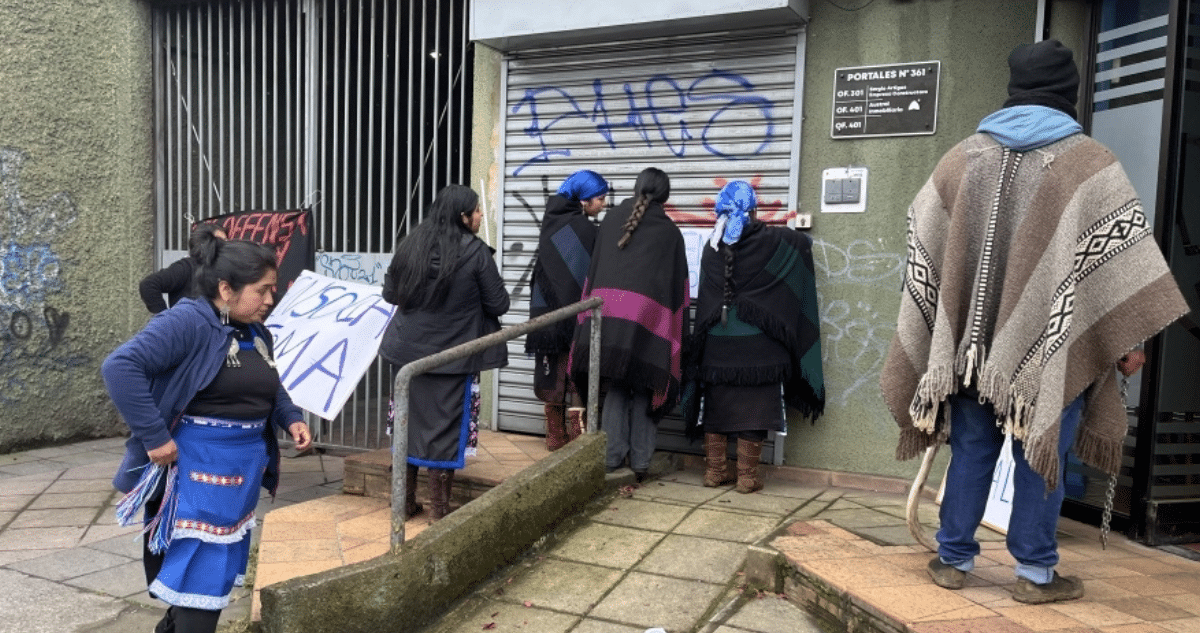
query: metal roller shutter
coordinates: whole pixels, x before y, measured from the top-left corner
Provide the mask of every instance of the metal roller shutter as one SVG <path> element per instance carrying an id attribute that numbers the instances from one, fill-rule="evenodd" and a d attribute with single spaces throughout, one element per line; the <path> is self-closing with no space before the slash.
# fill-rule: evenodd
<path id="1" fill-rule="evenodd" d="M 612 183 L 611 205 L 630 196 L 636 175 L 647 166 L 661 167 L 671 176 L 672 191 L 667 210 L 683 230 L 698 261 L 700 236 L 711 227 L 711 209 L 720 187 L 728 180 L 741 179 L 754 183 L 760 197 L 760 218 L 784 223 L 795 208 L 800 126 L 794 125 L 802 69 L 803 33 L 797 29 L 772 31 L 752 30 L 515 52 L 505 57 L 503 143 L 504 157 L 501 270 L 514 302 L 503 324 L 514 325 L 528 319 L 530 277 L 544 203 L 566 176 L 580 169 L 594 169 Z M 542 404 L 532 393 L 533 361 L 523 353 L 524 338 L 510 342 L 510 365 L 497 373 L 496 408 L 500 429 L 544 433 Z M 660 425 L 660 449 L 698 451 L 681 437 L 682 423 L 677 417 Z"/>

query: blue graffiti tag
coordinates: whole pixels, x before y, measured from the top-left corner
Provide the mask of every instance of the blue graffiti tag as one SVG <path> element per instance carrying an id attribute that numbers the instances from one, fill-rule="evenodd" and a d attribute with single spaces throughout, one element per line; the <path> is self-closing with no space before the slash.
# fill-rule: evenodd
<path id="1" fill-rule="evenodd" d="M 47 243 L 19 244 L 11 242 L 4 246 L 3 255 L 0 259 L 0 295 L 6 298 L 9 302 L 23 307 L 44 302 L 48 294 L 62 290 L 62 283 L 59 274 L 61 263 L 56 254 Z"/>
<path id="2" fill-rule="evenodd" d="M 726 160 L 743 160 L 759 155 L 772 142 L 775 132 L 772 101 L 757 92 L 754 84 L 741 75 L 715 69 L 685 85 L 672 76 L 660 74 L 649 77 L 641 87 L 642 97 L 640 103 L 634 84 L 627 82 L 622 84 L 619 95 L 606 94 L 603 79 L 595 79 L 590 83 L 592 106 L 586 110 L 581 105 L 589 96 L 577 97 L 562 86 L 543 86 L 526 89 L 524 96 L 512 107 L 511 114 L 528 113 L 529 123 L 522 131 L 537 142 L 539 151 L 515 169 L 512 175 L 517 176 L 529 165 L 551 162 L 552 158 L 571 156 L 572 149 L 553 137 L 550 132 L 565 132 L 563 122 L 569 119 L 585 120 L 612 150 L 620 145 L 613 132 L 619 130 L 631 130 L 649 148 L 659 139 L 674 156 L 686 157 L 689 143 L 698 138 L 703 149 L 710 154 Z M 761 135 L 761 143 L 748 151 L 726 151 L 720 147 L 714 132 L 731 109 L 750 112 L 760 118 L 755 135 Z M 698 135 L 693 132 L 694 123 L 689 123 L 686 115 L 698 113 L 707 116 Z M 553 115 L 546 113 L 562 111 Z"/>

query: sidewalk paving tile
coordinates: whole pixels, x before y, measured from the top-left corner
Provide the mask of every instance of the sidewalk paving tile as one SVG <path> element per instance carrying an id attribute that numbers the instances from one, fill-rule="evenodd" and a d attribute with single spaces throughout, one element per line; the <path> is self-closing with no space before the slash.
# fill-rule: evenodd
<path id="1" fill-rule="evenodd" d="M 672 534 L 665 538 L 633 568 L 637 571 L 685 579 L 709 581 L 732 578 L 744 564 L 748 551 L 745 544 Z"/>
<path id="2" fill-rule="evenodd" d="M 547 559 L 519 572 L 506 584 L 499 588 L 498 600 L 519 603 L 529 602 L 538 607 L 580 615 L 586 614 L 614 587 L 625 573 L 621 570 L 561 560 Z"/>
<path id="3" fill-rule="evenodd" d="M 633 497 L 639 499 L 672 501 L 686 504 L 697 505 L 708 501 L 722 494 L 724 490 L 720 488 L 707 488 L 667 481 L 657 480 L 652 480 L 634 490 Z"/>
<path id="4" fill-rule="evenodd" d="M 0 551 L 0 567 L 8 567 L 14 563 L 37 558 L 50 554 L 66 551 L 67 548 L 57 548 L 53 549 L 37 549 Z"/>
<path id="5" fill-rule="evenodd" d="M 628 528 L 598 523 L 589 523 L 570 534 L 568 538 L 550 551 L 549 556 L 584 563 L 624 569 L 632 567 L 664 537 L 663 533 Z"/>
<path id="6" fill-rule="evenodd" d="M 623 624 L 588 618 L 579 623 L 575 628 L 571 629 L 571 633 L 644 633 L 646 627 L 640 627 L 625 625 Z"/>
<path id="7" fill-rule="evenodd" d="M 52 493 L 48 491 L 40 495 L 27 507 L 26 511 L 34 510 L 80 508 L 100 508 L 108 505 L 112 494 L 111 489 L 107 491 Z"/>
<path id="8" fill-rule="evenodd" d="M 135 530 L 124 535 L 102 539 L 86 544 L 87 549 L 114 554 L 140 560 L 143 552 L 142 540 L 135 527 L 121 529 Z"/>
<path id="9" fill-rule="evenodd" d="M 602 523 L 653 531 L 666 532 L 679 525 L 692 510 L 688 506 L 659 504 L 644 500 L 618 497 L 612 500 L 607 506 L 592 517 L 592 521 Z"/>
<path id="10" fill-rule="evenodd" d="M 774 594 L 769 594 L 756 599 L 752 599 L 745 604 L 731 617 L 725 621 L 725 625 L 747 631 L 767 633 L 824 633 L 809 614 L 796 605 Z"/>
<path id="11" fill-rule="evenodd" d="M 7 565 L 8 568 L 31 575 L 55 581 L 60 581 L 85 575 L 129 563 L 131 558 L 84 548 L 76 548 L 53 552 L 45 556 Z"/>
<path id="12" fill-rule="evenodd" d="M 510 631 L 519 630 L 541 633 L 566 633 L 573 630 L 574 625 L 580 620 L 578 616 L 520 604 L 501 604 L 487 603 L 486 608 L 458 622 L 445 622 L 436 628 L 437 633 L 477 633 L 482 630 Z"/>
<path id="13" fill-rule="evenodd" d="M 0 494 L 0 511 L 7 512 L 14 512 L 25 509 L 37 496 L 33 494 Z M 0 518 L 0 525 L 4 525 L 9 517 Z"/>
<path id="14" fill-rule="evenodd" d="M 0 552 L 7 550 L 28 550 L 52 548 L 63 548 L 76 546 L 87 530 L 87 525 L 63 527 L 52 527 L 15 529 L 11 524 L 0 534 Z"/>
<path id="15" fill-rule="evenodd" d="M 1166 621 L 1158 623 L 1158 625 L 1175 633 L 1200 633 L 1200 618 L 1188 618 L 1190 619 Z"/>
<path id="16" fill-rule="evenodd" d="M 25 475 L 9 477 L 0 477 L 4 495 L 37 495 L 43 492 L 59 478 L 59 471 L 50 471 L 34 475 Z"/>
<path id="17" fill-rule="evenodd" d="M 1128 599 L 1107 601 L 1108 605 L 1117 610 L 1134 616 L 1142 620 L 1152 622 L 1166 620 L 1183 619 L 1195 616 L 1191 612 L 1172 606 L 1157 599 L 1130 598 Z"/>
<path id="18" fill-rule="evenodd" d="M 1139 618 L 1117 610 L 1105 604 L 1093 602 L 1074 601 L 1070 602 L 1051 604 L 1050 608 L 1062 614 L 1081 622 L 1084 626 L 1097 627 L 1139 623 Z"/>
<path id="19" fill-rule="evenodd" d="M 782 496 L 770 496 L 758 494 L 742 494 L 730 489 L 717 499 L 709 503 L 718 507 L 755 514 L 767 515 L 776 520 L 781 517 L 792 513 L 805 504 L 807 499 Z"/>
<path id="20" fill-rule="evenodd" d="M 8 524 L 8 529 L 84 526 L 90 525 L 98 512 L 99 508 L 76 508 L 44 509 L 34 509 L 26 510 Z"/>
<path id="21" fill-rule="evenodd" d="M 43 491 L 45 493 L 71 493 L 94 492 L 104 492 L 112 494 L 119 500 L 122 494 L 115 491 L 109 478 L 103 479 L 71 479 L 59 478 Z"/>
<path id="22" fill-rule="evenodd" d="M 126 563 L 64 581 L 65 584 L 94 591 L 116 597 L 127 597 L 137 594 L 146 592 L 146 584 L 144 568 L 141 560 Z"/>
<path id="23" fill-rule="evenodd" d="M 120 463 L 120 457 L 109 457 L 107 461 L 103 461 L 95 463 L 75 466 L 64 471 L 61 476 L 62 479 L 83 479 L 111 481 Z"/>
<path id="24" fill-rule="evenodd" d="M 723 586 L 693 580 L 684 580 L 634 571 L 627 575 L 593 610 L 589 615 L 599 618 L 647 628 L 659 626 L 669 631 L 686 631 L 692 627 L 698 615 L 706 612 L 711 604 L 722 592 Z"/>
<path id="25" fill-rule="evenodd" d="M 684 519 L 674 530 L 678 534 L 746 543 L 754 542 L 766 536 L 777 527 L 780 519 L 738 513 L 714 509 L 708 505 L 695 510 Z"/>

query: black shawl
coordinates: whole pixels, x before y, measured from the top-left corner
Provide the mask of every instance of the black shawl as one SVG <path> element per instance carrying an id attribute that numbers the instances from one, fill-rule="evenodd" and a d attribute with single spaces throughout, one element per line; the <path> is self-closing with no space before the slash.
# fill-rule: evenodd
<path id="1" fill-rule="evenodd" d="M 583 211 L 579 202 L 554 194 L 549 198 L 542 222 L 532 279 L 531 289 L 530 319 L 581 300 L 584 284 L 591 262 L 597 227 Z M 567 319 L 545 327 L 529 334 L 525 343 L 525 353 L 560 354 L 569 352 L 576 319 Z"/>
<path id="2" fill-rule="evenodd" d="M 699 410 L 699 390 L 704 383 L 748 385 L 783 382 L 785 402 L 813 421 L 823 413 L 825 397 L 821 359 L 819 320 L 812 254 L 812 240 L 806 234 L 780 227 L 772 227 L 753 222 L 733 246 L 721 242 L 717 252 L 706 244 L 703 248 L 696 326 L 688 356 L 688 383 L 683 407 L 689 430 L 694 429 Z M 726 248 L 734 252 L 732 280 L 733 295 L 722 324 L 725 284 Z"/>
<path id="3" fill-rule="evenodd" d="M 608 212 L 599 229 L 592 261 L 584 291 L 584 297 L 603 296 L 600 373 L 602 377 L 620 385 L 649 389 L 652 393 L 649 414 L 657 421 L 678 403 L 681 381 L 683 338 L 688 326 L 689 284 L 685 245 L 681 232 L 659 204 L 651 202 L 626 248 L 620 250 L 616 245 L 624 233 L 624 224 L 633 211 L 633 199 L 628 199 Z M 574 337 L 571 359 L 571 371 L 576 385 L 586 384 L 591 330 L 590 311 L 580 315 Z"/>

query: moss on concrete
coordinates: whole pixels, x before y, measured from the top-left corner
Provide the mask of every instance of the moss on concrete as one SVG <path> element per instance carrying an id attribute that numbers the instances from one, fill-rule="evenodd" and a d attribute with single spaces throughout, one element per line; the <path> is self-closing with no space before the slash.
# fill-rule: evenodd
<path id="1" fill-rule="evenodd" d="M 437 619 L 447 607 L 503 565 L 511 563 L 562 520 L 578 512 L 604 488 L 603 456 L 606 440 L 603 433 L 581 437 L 444 518 L 408 542 L 399 553 L 265 587 L 261 592 L 263 630 L 269 633 L 362 633 L 415 631 Z"/>

